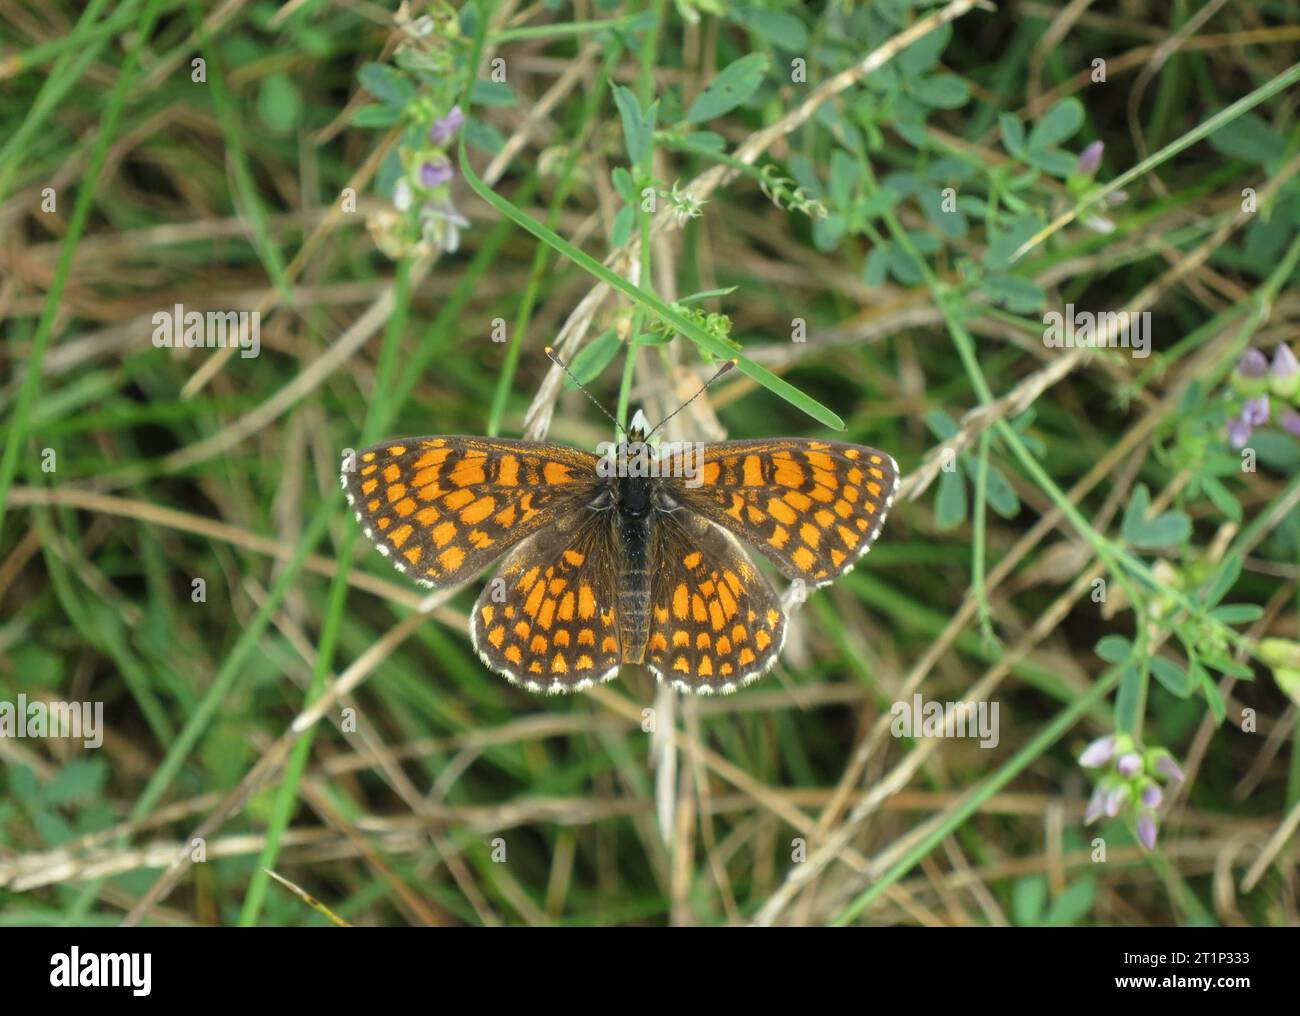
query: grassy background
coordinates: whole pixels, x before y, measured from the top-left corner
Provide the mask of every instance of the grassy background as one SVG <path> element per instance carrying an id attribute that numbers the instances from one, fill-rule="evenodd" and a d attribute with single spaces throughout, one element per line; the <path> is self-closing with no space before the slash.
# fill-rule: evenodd
<path id="1" fill-rule="evenodd" d="M 1254 472 L 1227 443 L 1228 378 L 1243 349 L 1295 341 L 1300 221 L 1296 3 L 938 3 L 484 3 L 437 14 L 427 45 L 444 70 L 393 82 L 400 33 L 383 3 L 0 4 L 0 309 L 4 338 L 0 379 L 0 696 L 103 701 L 105 743 L 0 738 L 0 919 L 10 923 L 323 924 L 329 917 L 266 877 L 273 869 L 351 924 L 1295 924 L 1300 773 L 1285 662 L 1261 660 L 1260 638 L 1296 639 L 1300 445 L 1275 425 L 1256 431 Z M 390 434 L 541 434 L 592 449 L 610 426 L 552 370 L 541 349 L 552 342 L 577 361 L 604 403 L 664 413 L 689 396 L 734 341 L 745 363 L 678 419 L 683 439 L 834 434 L 891 451 L 906 481 L 881 540 L 862 567 L 799 609 L 783 659 L 761 683 L 725 700 L 682 701 L 638 668 L 582 697 L 537 698 L 484 671 L 465 636 L 474 587 L 427 601 L 361 539 L 337 487 L 340 451 Z M 450 197 L 469 221 L 456 251 L 384 256 L 366 227 L 391 206 L 399 151 L 456 101 L 469 114 Z M 1091 775 L 1076 763 L 1085 743 L 1116 730 L 1176 757 L 1188 780 L 1165 794 L 1156 851 L 1136 843 L 1133 808 L 1085 829 Z M 152 315 L 179 303 L 192 310 L 261 310 L 261 356 L 154 348 Z M 1153 355 L 1046 347 L 1042 314 L 1065 306 L 1151 311 Z M 920 692 L 929 701 L 989 700 L 1000 708 L 1000 743 L 890 736 L 890 705 Z M 1092 141 L 1106 146 L 1094 180 L 1076 161 Z"/>

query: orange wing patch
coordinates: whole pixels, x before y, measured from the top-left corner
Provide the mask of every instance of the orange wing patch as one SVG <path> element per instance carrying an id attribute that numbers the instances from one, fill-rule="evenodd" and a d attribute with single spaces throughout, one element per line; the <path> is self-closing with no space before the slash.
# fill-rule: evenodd
<path id="1" fill-rule="evenodd" d="M 681 692 L 729 693 L 763 675 L 776 659 L 784 642 L 786 620 L 774 591 L 731 537 L 704 518 L 685 512 L 661 517 L 652 549 L 651 625 L 645 660 L 658 679 L 672 682 Z"/>
<path id="2" fill-rule="evenodd" d="M 441 588 L 471 578 L 528 535 L 589 502 L 598 482 L 595 455 L 548 443 L 461 437 L 425 437 L 391 440 L 358 453 L 354 468 L 342 473 L 341 484 L 368 538 L 403 572 L 428 587 Z"/>
<path id="3" fill-rule="evenodd" d="M 611 513 L 581 508 L 516 547 L 479 597 L 470 625 L 474 648 L 489 668 L 534 692 L 558 693 L 582 690 L 597 682 L 609 680 L 619 672 L 620 650 L 611 568 L 616 561 L 617 538 Z"/>
<path id="4" fill-rule="evenodd" d="M 804 580 L 815 589 L 848 572 L 879 535 L 899 481 L 898 468 L 892 457 L 876 449 L 839 442 L 783 439 L 775 441 L 725 442 L 706 446 L 699 488 L 676 482 L 673 492 L 679 501 L 749 542 L 772 561 L 787 578 Z"/>

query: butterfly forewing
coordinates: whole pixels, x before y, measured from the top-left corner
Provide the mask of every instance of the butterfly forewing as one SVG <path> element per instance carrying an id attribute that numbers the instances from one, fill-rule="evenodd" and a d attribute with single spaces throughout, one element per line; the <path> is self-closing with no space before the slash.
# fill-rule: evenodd
<path id="1" fill-rule="evenodd" d="M 671 682 L 681 691 L 728 693 L 762 676 L 775 661 L 784 643 L 786 620 L 775 593 L 733 537 L 697 514 L 677 512 L 664 515 L 656 529 L 653 545 L 654 575 L 651 594 L 651 625 L 645 660 L 658 679 Z"/>
<path id="2" fill-rule="evenodd" d="M 534 691 L 562 692 L 579 690 L 617 675 L 620 661 L 614 570 L 620 554 L 611 510 L 597 511 L 584 507 L 562 516 L 551 526 L 517 546 L 477 600 L 471 621 L 471 634 L 475 648 L 489 668 Z"/>
<path id="3" fill-rule="evenodd" d="M 342 473 L 342 486 L 366 533 L 397 568 L 427 586 L 442 588 L 471 578 L 521 540 L 589 501 L 597 485 L 596 455 L 549 443 L 453 436 L 392 439 L 357 453 L 353 468 Z"/>
<path id="4" fill-rule="evenodd" d="M 870 547 L 882 528 L 899 480 L 898 466 L 888 454 L 868 447 L 839 442 L 795 439 L 720 442 L 705 446 L 699 485 L 693 487 L 678 479 L 673 481 L 673 496 L 684 505 L 743 538 L 772 561 L 784 575 L 817 588 L 847 572 Z"/>

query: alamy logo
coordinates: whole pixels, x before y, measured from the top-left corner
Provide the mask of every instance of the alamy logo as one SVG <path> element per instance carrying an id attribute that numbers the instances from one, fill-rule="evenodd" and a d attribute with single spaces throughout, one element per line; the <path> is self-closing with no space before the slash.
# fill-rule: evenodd
<path id="1" fill-rule="evenodd" d="M 1043 322 L 1046 327 L 1043 338 L 1044 345 L 1049 348 L 1127 348 L 1132 350 L 1134 358 L 1146 358 L 1151 352 L 1151 335 L 1150 312 L 1109 311 L 1097 313 L 1085 311 L 1076 312 L 1073 304 L 1067 304 L 1064 314 L 1053 310 L 1044 315 Z"/>
<path id="2" fill-rule="evenodd" d="M 0 701 L 0 737 L 22 738 L 35 737 L 82 738 L 85 748 L 99 748 L 102 743 L 103 702 L 47 702 L 40 700 L 28 701 L 27 695 L 20 693 L 16 702 Z"/>
<path id="3" fill-rule="evenodd" d="M 954 738 L 979 737 L 981 748 L 995 748 L 1000 741 L 999 722 L 999 703 L 982 701 L 977 703 L 924 701 L 918 692 L 912 700 L 895 702 L 891 709 L 891 733 L 896 737 Z"/>
<path id="4" fill-rule="evenodd" d="M 130 987 L 133 995 L 140 997 L 149 995 L 151 991 L 151 953 L 83 953 L 75 946 L 67 953 L 54 953 L 51 958 L 50 984 L 55 987 Z"/>
<path id="5" fill-rule="evenodd" d="M 158 348 L 239 348 L 241 358 L 256 358 L 260 352 L 260 313 L 256 311 L 209 311 L 205 314 L 197 310 L 185 311 L 183 305 L 178 303 L 170 310 L 156 312 L 152 317 L 154 328 L 152 339 L 153 345 Z"/>

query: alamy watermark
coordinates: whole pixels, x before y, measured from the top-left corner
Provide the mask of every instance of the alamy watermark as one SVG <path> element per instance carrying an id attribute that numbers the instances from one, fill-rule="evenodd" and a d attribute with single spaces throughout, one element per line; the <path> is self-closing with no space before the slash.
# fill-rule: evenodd
<path id="1" fill-rule="evenodd" d="M 153 328 L 152 343 L 157 348 L 239 348 L 241 358 L 256 358 L 260 353 L 260 311 L 186 311 L 179 302 L 172 309 L 156 312 L 152 317 Z"/>
<path id="2" fill-rule="evenodd" d="M 983 748 L 995 748 L 1000 741 L 999 706 L 997 702 L 982 701 L 975 703 L 924 701 L 918 692 L 910 701 L 896 701 L 891 708 L 891 732 L 895 737 L 926 738 L 980 738 L 979 745 Z"/>
<path id="3" fill-rule="evenodd" d="M 1096 313 L 1085 311 L 1076 312 L 1074 304 L 1066 304 L 1065 313 L 1050 311 L 1044 315 L 1043 322 L 1046 327 L 1043 338 L 1044 345 L 1049 348 L 1131 348 L 1134 358 L 1146 358 L 1151 352 L 1151 335 L 1150 312 L 1107 311 Z"/>
<path id="4" fill-rule="evenodd" d="M 22 738 L 39 737 L 82 738 L 85 748 L 100 748 L 103 740 L 103 703 L 30 700 L 20 692 L 16 702 L 0 701 L 0 737 Z"/>

